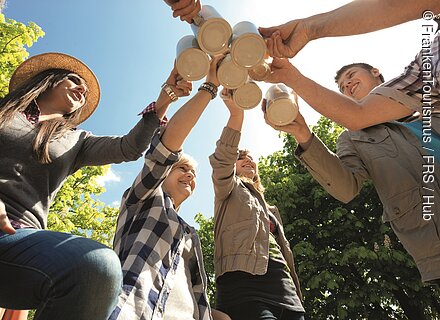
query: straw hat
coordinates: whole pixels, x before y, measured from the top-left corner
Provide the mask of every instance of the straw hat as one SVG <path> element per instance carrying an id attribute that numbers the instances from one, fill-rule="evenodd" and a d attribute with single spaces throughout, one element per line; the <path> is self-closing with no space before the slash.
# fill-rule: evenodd
<path id="1" fill-rule="evenodd" d="M 89 90 L 87 94 L 86 103 L 82 110 L 79 122 L 80 123 L 86 120 L 95 110 L 97 108 L 100 97 L 100 89 L 98 81 L 93 72 L 81 61 L 69 55 L 61 53 L 50 52 L 36 55 L 26 60 L 17 67 L 10 80 L 9 85 L 9 90 L 12 91 L 16 89 L 29 79 L 41 72 L 50 69 L 64 69 L 77 74 L 82 77 L 85 81 Z"/>

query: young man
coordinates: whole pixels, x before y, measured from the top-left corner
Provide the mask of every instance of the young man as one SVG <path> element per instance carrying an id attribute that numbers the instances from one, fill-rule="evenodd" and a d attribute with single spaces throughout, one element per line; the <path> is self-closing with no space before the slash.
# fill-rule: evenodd
<path id="1" fill-rule="evenodd" d="M 416 112 L 423 113 L 422 107 L 426 104 L 423 97 L 429 90 L 431 114 L 440 113 L 440 34 L 438 26 L 435 22 L 440 20 L 440 2 L 436 0 L 355 0 L 335 10 L 306 18 L 291 21 L 283 25 L 270 28 L 260 28 L 260 32 L 268 38 L 268 51 L 275 57 L 292 57 L 307 43 L 311 40 L 320 38 L 359 34 L 378 30 L 419 18 L 423 18 L 423 33 L 421 37 L 422 49 L 413 62 L 406 67 L 404 73 L 364 97 L 361 101 L 353 100 L 326 89 L 301 74 L 288 60 L 275 58 L 272 64 L 272 75 L 266 81 L 275 83 L 282 82 L 291 88 L 313 108 L 318 112 L 328 118 L 351 130 L 358 130 L 377 124 L 409 116 Z M 432 117 L 432 126 L 436 132 L 440 132 L 440 117 Z"/>
<path id="2" fill-rule="evenodd" d="M 118 305 L 109 319 L 130 320 L 143 319 L 213 319 L 206 295 L 206 280 L 200 243 L 194 228 L 188 225 L 178 214 L 179 206 L 193 193 L 195 186 L 195 163 L 187 156 L 182 155 L 182 145 L 211 99 L 215 97 L 218 84 L 215 68 L 219 58 L 214 58 L 206 82 L 200 88 L 197 94 L 177 111 L 166 126 L 154 135 L 150 146 L 145 155 L 145 164 L 131 187 L 123 195 L 114 243 L 114 248 L 121 260 L 123 272 L 123 291 L 120 295 Z M 175 94 L 169 90 L 170 97 L 175 100 Z"/>
<path id="3" fill-rule="evenodd" d="M 439 237 L 440 215 L 440 164 L 434 161 L 433 150 L 424 149 L 420 120 L 409 122 L 414 118 L 405 118 L 398 122 L 394 121 L 381 123 L 359 130 L 346 130 L 340 136 L 337 143 L 337 154 L 332 153 L 317 137 L 313 135 L 301 114 L 289 125 L 281 127 L 272 125 L 275 129 L 284 131 L 294 136 L 299 144 L 296 155 L 320 184 L 335 198 L 346 203 L 352 200 L 360 191 L 365 180 L 372 179 L 384 207 L 383 216 L 384 221 L 388 221 L 401 242 L 414 259 L 424 282 L 438 282 L 440 278 L 440 241 Z M 336 80 L 343 94 L 357 101 L 361 100 L 383 81 L 379 70 L 367 64 L 352 64 L 341 69 L 337 74 Z M 432 143 L 439 143 L 439 137 L 432 133 Z"/>

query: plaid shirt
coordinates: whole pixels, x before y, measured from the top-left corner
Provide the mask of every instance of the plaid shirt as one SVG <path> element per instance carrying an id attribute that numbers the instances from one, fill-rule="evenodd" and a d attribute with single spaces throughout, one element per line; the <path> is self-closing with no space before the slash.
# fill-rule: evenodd
<path id="1" fill-rule="evenodd" d="M 422 114 L 423 98 L 424 91 L 423 87 L 428 84 L 431 88 L 429 98 L 432 109 L 432 113 L 440 113 L 440 32 L 438 31 L 431 41 L 430 46 L 424 48 L 416 55 L 415 60 L 410 63 L 405 69 L 403 74 L 375 88 L 371 93 L 385 96 L 401 103 L 420 113 L 419 118 Z M 429 85 L 428 81 L 434 82 Z M 407 120 L 414 120 L 411 117 Z"/>
<path id="2" fill-rule="evenodd" d="M 123 291 L 119 298 L 118 305 L 109 319 L 130 320 L 143 319 L 162 319 L 167 298 L 173 286 L 175 273 L 179 262 L 183 262 L 181 256 L 184 245 L 184 233 L 190 234 L 193 241 L 198 267 L 196 278 L 192 279 L 194 295 L 199 309 L 200 319 L 206 320 L 212 319 L 206 293 L 206 275 L 204 269 L 200 241 L 196 234 L 195 229 L 188 225 L 180 218 L 175 210 L 171 199 L 161 188 L 162 183 L 169 173 L 173 164 L 180 158 L 181 153 L 171 153 L 160 141 L 160 133 L 156 132 L 151 144 L 145 155 L 145 164 L 131 187 L 123 195 L 114 243 L 114 248 L 122 263 L 123 275 Z"/>

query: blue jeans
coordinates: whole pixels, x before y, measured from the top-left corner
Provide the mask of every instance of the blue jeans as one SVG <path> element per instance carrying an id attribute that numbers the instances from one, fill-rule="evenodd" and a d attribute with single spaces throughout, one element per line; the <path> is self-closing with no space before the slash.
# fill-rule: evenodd
<path id="1" fill-rule="evenodd" d="M 33 229 L 18 229 L 15 235 L 8 235 L 0 231 L 0 307 L 11 309 L 37 309 L 35 320 L 107 320 L 116 304 L 122 285 L 122 272 L 118 257 L 111 249 L 93 240 L 64 233 Z"/>

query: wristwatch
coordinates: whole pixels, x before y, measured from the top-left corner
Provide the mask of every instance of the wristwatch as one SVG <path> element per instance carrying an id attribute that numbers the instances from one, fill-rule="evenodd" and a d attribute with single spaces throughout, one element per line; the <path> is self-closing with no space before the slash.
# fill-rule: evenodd
<path id="1" fill-rule="evenodd" d="M 172 102 L 173 102 L 179 99 L 169 84 L 165 83 L 161 86 L 161 88 L 170 98 Z"/>

